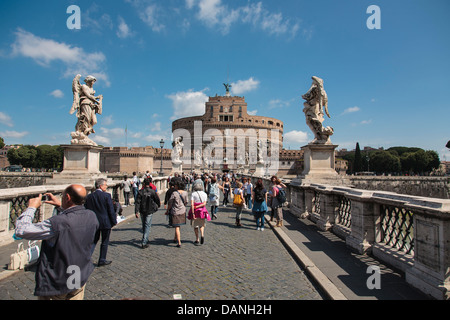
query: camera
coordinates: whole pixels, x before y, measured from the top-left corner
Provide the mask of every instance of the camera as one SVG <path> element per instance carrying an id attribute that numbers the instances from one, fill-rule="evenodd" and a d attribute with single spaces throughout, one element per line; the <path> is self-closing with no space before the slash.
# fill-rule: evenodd
<path id="1" fill-rule="evenodd" d="M 46 195 L 43 195 L 41 199 L 41 201 L 48 201 L 49 199 L 50 198 Z"/>

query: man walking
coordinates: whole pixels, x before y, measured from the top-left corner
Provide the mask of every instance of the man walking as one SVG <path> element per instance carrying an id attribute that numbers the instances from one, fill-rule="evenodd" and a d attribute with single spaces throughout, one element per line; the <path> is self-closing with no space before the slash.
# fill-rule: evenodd
<path id="1" fill-rule="evenodd" d="M 95 182 L 96 190 L 87 196 L 85 206 L 86 208 L 91 210 L 96 214 L 99 224 L 99 229 L 95 235 L 94 244 L 92 248 L 92 253 L 95 249 L 95 247 L 101 236 L 100 254 L 97 266 L 103 266 L 112 263 L 106 259 L 110 235 L 112 227 L 117 224 L 117 217 L 113 205 L 111 196 L 107 191 L 107 179 L 100 178 Z"/>
<path id="2" fill-rule="evenodd" d="M 46 202 L 62 209 L 61 213 L 42 222 L 34 224 L 32 223 L 36 211 L 41 205 L 41 196 L 29 200 L 28 209 L 17 219 L 15 232 L 18 237 L 28 240 L 42 240 L 41 251 L 35 275 L 36 283 L 34 295 L 38 296 L 39 300 L 83 300 L 85 287 L 88 279 L 94 269 L 91 259 L 91 250 L 99 224 L 94 212 L 86 209 L 83 205 L 87 190 L 81 185 L 71 185 L 64 190 L 61 201 L 50 193 L 46 194 L 50 200 Z M 76 266 L 77 274 L 76 281 L 72 282 L 74 274 L 68 267 Z"/>
<path id="3" fill-rule="evenodd" d="M 142 243 L 141 245 L 142 249 L 148 248 L 148 244 L 151 226 L 152 221 L 153 213 L 157 211 L 161 204 L 158 194 L 151 187 L 151 179 L 144 179 L 143 185 L 143 189 L 138 192 L 135 205 L 135 212 L 136 218 L 139 218 L 139 213 L 141 214 L 141 218 L 143 231 Z"/>

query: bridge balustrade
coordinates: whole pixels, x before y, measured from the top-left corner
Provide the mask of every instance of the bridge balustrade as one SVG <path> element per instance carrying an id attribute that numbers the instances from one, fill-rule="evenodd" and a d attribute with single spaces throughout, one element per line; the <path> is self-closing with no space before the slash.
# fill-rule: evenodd
<path id="1" fill-rule="evenodd" d="M 369 254 L 386 263 L 404 272 L 407 283 L 438 299 L 450 299 L 450 200 L 406 195 L 389 192 L 370 190 L 362 190 L 348 187 L 318 184 L 298 185 L 287 183 L 288 202 L 286 208 L 297 217 L 314 221 L 320 230 L 329 231 L 334 233 L 344 240 L 349 249 L 359 254 Z M 264 179 L 264 183 L 267 188 L 270 184 L 269 179 Z M 252 176 L 253 184 L 259 177 Z"/>

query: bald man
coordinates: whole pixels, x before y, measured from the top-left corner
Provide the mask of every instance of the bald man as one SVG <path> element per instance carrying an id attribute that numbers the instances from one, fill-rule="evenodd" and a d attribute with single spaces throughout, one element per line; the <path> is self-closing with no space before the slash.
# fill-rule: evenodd
<path id="1" fill-rule="evenodd" d="M 86 283 L 94 268 L 91 258 L 91 251 L 95 235 L 99 227 L 99 223 L 94 212 L 85 208 L 83 204 L 87 193 L 85 188 L 80 185 L 71 185 L 63 191 L 61 201 L 52 194 L 47 193 L 49 200 L 44 202 L 59 208 L 59 214 L 39 223 L 33 224 L 35 212 L 41 205 L 41 195 L 30 200 L 26 211 L 22 213 L 16 222 L 16 228 L 15 232 L 18 237 L 28 240 L 42 240 L 41 251 L 35 276 L 36 285 L 34 294 L 41 300 L 84 300 L 84 291 Z"/>

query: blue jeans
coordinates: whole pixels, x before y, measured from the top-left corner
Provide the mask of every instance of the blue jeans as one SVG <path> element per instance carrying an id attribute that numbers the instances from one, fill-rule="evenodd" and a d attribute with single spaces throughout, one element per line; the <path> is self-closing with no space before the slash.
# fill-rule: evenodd
<path id="1" fill-rule="evenodd" d="M 143 231 L 142 245 L 146 245 L 148 243 L 151 227 L 153 214 L 149 214 L 147 215 L 141 214 L 141 218 Z"/>
<path id="2" fill-rule="evenodd" d="M 135 202 L 136 200 L 139 190 L 137 187 L 132 187 L 133 195 Z"/>
<path id="3" fill-rule="evenodd" d="M 265 212 L 254 212 L 254 214 L 256 219 L 256 223 L 257 227 L 259 227 L 263 228 L 265 223 Z"/>

